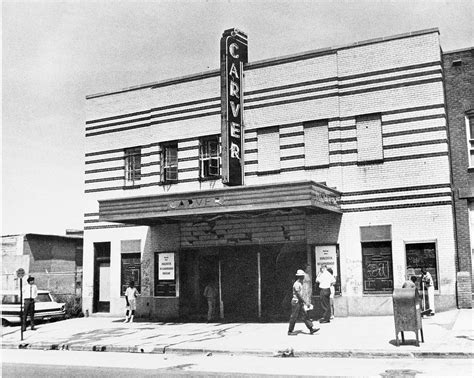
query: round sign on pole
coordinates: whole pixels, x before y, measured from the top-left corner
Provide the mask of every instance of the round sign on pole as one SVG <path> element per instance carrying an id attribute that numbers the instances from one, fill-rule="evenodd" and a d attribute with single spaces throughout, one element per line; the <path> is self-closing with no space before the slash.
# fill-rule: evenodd
<path id="1" fill-rule="evenodd" d="M 16 272 L 17 277 L 21 279 L 22 278 L 23 278 L 25 274 L 25 270 L 23 268 L 19 268 Z"/>

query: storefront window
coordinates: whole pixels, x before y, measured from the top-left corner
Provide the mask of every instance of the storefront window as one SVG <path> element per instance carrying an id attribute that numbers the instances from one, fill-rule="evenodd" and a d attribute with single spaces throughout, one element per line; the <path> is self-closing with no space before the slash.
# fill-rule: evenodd
<path id="1" fill-rule="evenodd" d="M 393 291 L 393 285 L 392 250 L 391 242 L 363 242 L 362 245 L 363 282 L 363 293 L 368 294 L 385 293 Z"/>
<path id="2" fill-rule="evenodd" d="M 432 276 L 435 290 L 439 289 L 438 288 L 437 266 L 436 249 L 436 243 L 432 242 L 427 243 L 406 243 L 407 276 L 413 276 L 411 275 L 421 276 L 421 268 L 425 268 Z"/>

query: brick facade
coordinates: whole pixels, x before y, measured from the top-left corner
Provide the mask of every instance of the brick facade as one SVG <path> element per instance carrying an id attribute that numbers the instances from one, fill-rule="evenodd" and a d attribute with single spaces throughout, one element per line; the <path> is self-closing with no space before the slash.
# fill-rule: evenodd
<path id="1" fill-rule="evenodd" d="M 448 116 L 453 188 L 454 189 L 457 253 L 457 270 L 463 273 L 463 284 L 458 287 L 459 298 L 470 297 L 474 286 L 472 279 L 472 240 L 469 217 L 469 207 L 474 199 L 474 168 L 469 159 L 470 153 L 468 149 L 469 121 L 469 114 L 474 112 L 474 48 L 443 53 L 443 63 Z M 460 299 L 458 304 L 462 307 L 472 307 L 472 302 Z M 471 281 L 471 287 L 466 294 L 462 291 L 467 289 L 466 280 Z"/>

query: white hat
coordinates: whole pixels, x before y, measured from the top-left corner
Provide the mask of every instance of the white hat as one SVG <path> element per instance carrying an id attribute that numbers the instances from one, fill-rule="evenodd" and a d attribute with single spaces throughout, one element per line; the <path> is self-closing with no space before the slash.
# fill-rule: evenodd
<path id="1" fill-rule="evenodd" d="M 305 276 L 305 272 L 303 270 L 299 269 L 298 269 L 296 273 L 296 276 Z"/>

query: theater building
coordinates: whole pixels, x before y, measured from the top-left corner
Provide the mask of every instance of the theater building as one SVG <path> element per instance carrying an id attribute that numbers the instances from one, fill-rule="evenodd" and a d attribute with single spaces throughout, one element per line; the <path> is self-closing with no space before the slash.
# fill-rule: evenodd
<path id="1" fill-rule="evenodd" d="M 138 302 L 138 315 L 151 319 L 198 319 L 207 313 L 203 290 L 208 281 L 215 281 L 219 290 L 219 316 L 224 319 L 257 320 L 287 319 L 294 272 L 309 267 L 313 276 L 323 262 L 332 267 L 337 277 L 336 316 L 387 314 L 392 312 L 392 291 L 424 265 L 434 276 L 437 311 L 456 306 L 456 275 L 454 226 L 442 61 L 438 29 L 432 29 L 254 62 L 248 61 L 247 35 L 233 29 L 225 31 L 221 40 L 221 69 L 104 93 L 87 96 L 85 172 L 84 271 L 83 307 L 91 313 L 123 314 L 124 306 L 123 292 L 132 278 L 142 294 Z"/>

